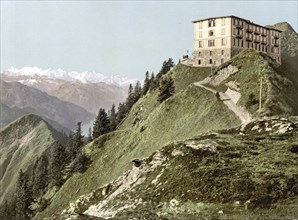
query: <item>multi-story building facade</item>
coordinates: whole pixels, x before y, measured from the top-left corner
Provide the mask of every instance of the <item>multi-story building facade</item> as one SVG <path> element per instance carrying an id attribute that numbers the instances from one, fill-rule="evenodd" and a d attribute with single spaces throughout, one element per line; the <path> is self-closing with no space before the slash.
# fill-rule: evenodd
<path id="1" fill-rule="evenodd" d="M 281 63 L 281 48 L 280 31 L 272 28 L 265 27 L 235 16 L 224 16 L 220 17 L 215 17 L 193 21 L 194 25 L 194 49 L 193 66 L 218 66 L 230 59 L 241 51 L 249 48 L 253 48 L 259 51 L 267 54 L 273 58 L 277 63 Z"/>

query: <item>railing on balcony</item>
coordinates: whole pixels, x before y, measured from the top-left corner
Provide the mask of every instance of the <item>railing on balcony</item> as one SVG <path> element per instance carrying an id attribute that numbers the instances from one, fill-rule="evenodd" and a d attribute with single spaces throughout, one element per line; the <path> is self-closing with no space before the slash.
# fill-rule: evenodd
<path id="1" fill-rule="evenodd" d="M 267 32 L 268 31 L 265 30 L 261 31 L 261 35 L 264 36 L 268 35 L 267 34 Z"/>
<path id="2" fill-rule="evenodd" d="M 253 29 L 251 25 L 249 25 L 246 27 L 246 31 L 250 33 L 254 32 L 253 31 Z"/>

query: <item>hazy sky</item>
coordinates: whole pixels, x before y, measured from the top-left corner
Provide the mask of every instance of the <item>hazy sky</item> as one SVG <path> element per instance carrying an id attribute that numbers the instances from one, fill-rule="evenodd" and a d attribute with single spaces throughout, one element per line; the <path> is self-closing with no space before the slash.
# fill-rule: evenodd
<path id="1" fill-rule="evenodd" d="M 19 68 L 26 66 L 36 66 L 42 68 L 60 68 L 70 71 L 95 71 L 107 75 L 118 75 L 142 79 L 146 70 L 158 72 L 164 59 L 171 57 L 176 61 L 189 51 L 193 52 L 193 25 L 191 21 L 207 17 L 226 15 L 235 15 L 263 25 L 272 24 L 282 21 L 288 21 L 297 32 L 297 22 L 298 18 L 297 11 L 297 1 L 221 1 L 146 1 L 53 1 L 1 1 L 1 71 L 12 66 Z"/>

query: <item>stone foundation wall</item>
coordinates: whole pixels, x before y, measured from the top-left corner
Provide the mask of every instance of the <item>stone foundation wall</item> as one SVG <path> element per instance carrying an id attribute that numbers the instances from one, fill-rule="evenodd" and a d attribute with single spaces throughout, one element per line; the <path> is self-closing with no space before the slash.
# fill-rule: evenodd
<path id="1" fill-rule="evenodd" d="M 194 60 L 194 66 L 218 66 L 227 61 L 231 59 L 231 49 L 229 48 L 219 48 L 221 49 L 217 49 L 205 50 L 195 51 L 194 57 L 193 62 Z M 212 61 L 212 64 L 209 62 Z M 211 51 L 211 56 L 210 54 Z M 200 60 L 200 64 L 199 62 Z"/>

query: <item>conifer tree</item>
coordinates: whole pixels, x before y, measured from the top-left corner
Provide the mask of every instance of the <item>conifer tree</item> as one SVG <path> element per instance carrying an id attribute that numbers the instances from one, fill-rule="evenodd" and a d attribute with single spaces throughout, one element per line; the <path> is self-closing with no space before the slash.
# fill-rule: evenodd
<path id="1" fill-rule="evenodd" d="M 65 150 L 64 146 L 63 146 L 57 142 L 56 142 L 52 150 L 50 160 L 50 177 L 51 183 L 52 183 L 57 186 L 61 186 L 63 183 L 64 182 L 63 177 L 63 171 L 67 162 L 67 154 Z"/>
<path id="2" fill-rule="evenodd" d="M 138 80 L 134 88 L 133 93 L 133 99 L 132 106 L 138 101 L 142 94 L 142 91 L 141 84 Z"/>
<path id="3" fill-rule="evenodd" d="M 150 82 L 149 73 L 148 70 L 145 74 L 144 87 L 143 85 L 142 94 L 143 96 L 146 95 L 149 90 L 150 86 Z"/>
<path id="4" fill-rule="evenodd" d="M 167 59 L 169 60 L 164 61 L 162 67 L 160 71 L 156 76 L 156 82 L 159 87 L 159 83 L 161 82 L 159 82 L 162 76 L 166 74 L 167 72 L 171 70 L 171 69 L 174 65 L 174 63 L 172 59 L 172 58 Z"/>
<path id="5" fill-rule="evenodd" d="M 155 76 L 153 71 L 150 78 L 149 89 L 151 91 L 153 90 L 157 87 L 156 82 Z"/>
<path id="6" fill-rule="evenodd" d="M 128 92 L 128 96 L 126 100 L 126 111 L 129 112 L 134 103 L 135 99 L 134 90 L 132 84 L 130 84 L 129 87 Z"/>
<path id="7" fill-rule="evenodd" d="M 125 117 L 126 115 L 126 105 L 123 103 L 119 103 L 117 114 L 117 125 L 120 124 Z"/>
<path id="8" fill-rule="evenodd" d="M 33 177 L 32 184 L 31 184 L 33 189 L 34 195 L 38 197 L 44 193 L 47 186 L 49 182 L 48 167 L 49 162 L 47 156 L 43 154 L 35 163 L 33 170 Z"/>
<path id="9" fill-rule="evenodd" d="M 88 143 L 92 141 L 92 131 L 91 127 L 89 127 L 88 134 Z"/>
<path id="10" fill-rule="evenodd" d="M 74 161 L 73 167 L 73 171 L 76 172 L 81 172 L 81 173 L 85 171 L 86 170 L 90 160 L 85 154 L 83 150 L 81 150 L 78 154 Z"/>
<path id="11" fill-rule="evenodd" d="M 109 126 L 109 121 L 108 116 L 105 110 L 101 108 L 100 108 L 99 112 L 94 123 L 93 130 L 93 135 L 92 133 L 93 139 L 94 139 L 100 136 L 101 135 L 108 133 L 110 131 Z"/>
<path id="12" fill-rule="evenodd" d="M 116 129 L 117 123 L 117 117 L 115 108 L 115 104 L 113 104 L 110 112 L 110 118 L 109 116 L 110 122 L 110 130 L 112 131 Z"/>
<path id="13" fill-rule="evenodd" d="M 161 80 L 160 84 L 159 89 L 158 101 L 161 103 L 165 100 L 172 96 L 174 94 L 175 90 L 173 79 L 170 77 L 163 77 Z"/>
<path id="14" fill-rule="evenodd" d="M 19 220 L 29 220 L 32 216 L 33 212 L 30 206 L 33 201 L 32 191 L 29 186 L 28 181 L 28 176 L 21 170 L 20 170 L 17 182 L 16 199 L 16 218 Z"/>
<path id="15" fill-rule="evenodd" d="M 82 135 L 81 122 L 78 122 L 77 124 L 77 128 L 73 136 L 73 151 L 74 157 L 78 154 L 84 145 L 84 141 L 83 140 L 84 136 Z"/>

